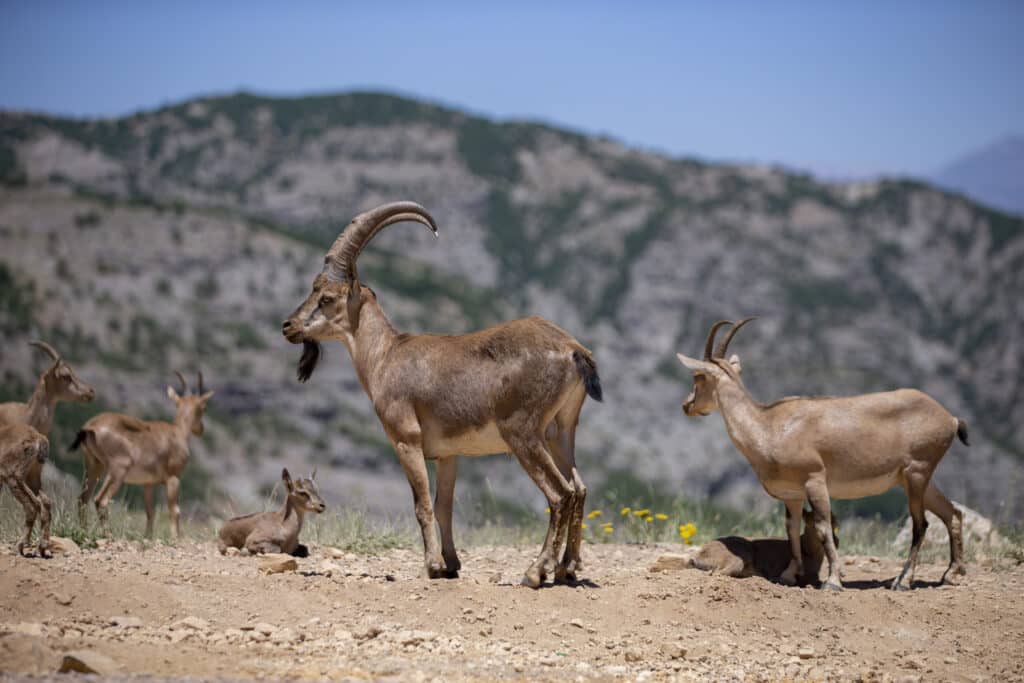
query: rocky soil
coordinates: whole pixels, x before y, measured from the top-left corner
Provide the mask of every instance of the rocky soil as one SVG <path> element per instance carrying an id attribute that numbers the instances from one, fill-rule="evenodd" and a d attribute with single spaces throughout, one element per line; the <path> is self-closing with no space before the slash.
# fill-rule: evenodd
<path id="1" fill-rule="evenodd" d="M 586 581 L 576 586 L 551 586 L 533 592 L 517 583 L 536 548 L 478 547 L 462 551 L 463 577 L 449 582 L 423 579 L 418 551 L 400 550 L 377 556 L 360 556 L 322 547 L 298 562 L 298 570 L 265 574 L 254 557 L 220 557 L 211 543 L 143 547 L 115 541 L 93 551 L 64 554 L 49 560 L 0 555 L 0 680 L 67 679 L 54 673 L 62 666 L 91 661 L 107 676 L 165 679 L 431 680 L 1024 680 L 1024 565 L 974 565 L 960 587 L 934 586 L 944 567 L 934 564 L 920 567 L 918 589 L 898 594 L 883 588 L 899 569 L 898 559 L 844 558 L 845 592 L 831 595 L 809 588 L 788 588 L 757 579 L 733 580 L 690 570 L 650 573 L 647 568 L 670 547 L 600 545 L 586 548 Z"/>

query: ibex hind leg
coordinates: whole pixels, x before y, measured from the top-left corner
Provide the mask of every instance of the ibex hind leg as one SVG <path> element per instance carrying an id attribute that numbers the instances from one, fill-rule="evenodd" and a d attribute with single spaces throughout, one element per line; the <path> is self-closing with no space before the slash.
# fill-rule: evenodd
<path id="1" fill-rule="evenodd" d="M 966 569 L 963 561 L 962 512 L 949 501 L 933 483 L 929 483 L 928 487 L 924 495 L 924 508 L 939 517 L 947 528 L 950 546 L 950 563 L 942 579 L 943 583 L 952 584 L 959 583 L 959 577 L 966 574 Z"/>
<path id="2" fill-rule="evenodd" d="M 907 474 L 905 487 L 907 494 L 909 511 L 912 522 L 912 542 L 908 558 L 902 570 L 890 586 L 894 590 L 908 590 L 912 588 L 919 550 L 924 540 L 928 524 L 925 517 L 924 495 L 928 485 L 928 478 L 917 474 Z"/>
<path id="3" fill-rule="evenodd" d="M 523 585 L 536 588 L 554 571 L 574 496 L 574 488 L 558 469 L 552 456 L 545 446 L 539 434 L 509 427 L 502 430 L 502 436 L 523 468 L 545 496 L 550 510 L 548 531 L 541 551 L 534 563 L 529 567 L 522 581 Z"/>

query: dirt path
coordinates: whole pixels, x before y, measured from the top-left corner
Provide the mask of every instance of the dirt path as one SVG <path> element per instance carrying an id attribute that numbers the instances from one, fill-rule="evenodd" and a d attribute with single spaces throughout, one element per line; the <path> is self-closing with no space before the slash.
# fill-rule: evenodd
<path id="1" fill-rule="evenodd" d="M 0 669 L 5 677 L 44 676 L 57 670 L 63 652 L 89 649 L 115 659 L 122 673 L 162 677 L 434 680 L 610 680 L 733 679 L 1024 680 L 1024 567 L 987 568 L 973 565 L 963 585 L 893 593 L 880 586 L 898 570 L 897 560 L 847 557 L 844 571 L 848 589 L 839 595 L 775 585 L 757 578 L 739 580 L 716 577 L 692 570 L 653 574 L 646 569 L 666 548 L 627 546 L 589 546 L 586 551 L 588 585 L 530 590 L 516 584 L 534 549 L 474 548 L 462 552 L 463 577 L 455 581 L 429 581 L 422 578 L 419 552 L 398 550 L 378 557 L 347 555 L 331 560 L 323 549 L 299 561 L 299 572 L 259 576 L 255 559 L 220 557 L 211 543 L 139 550 L 120 542 L 106 548 L 44 561 L 0 555 Z M 917 578 L 936 581 L 943 567 L 924 564 Z"/>

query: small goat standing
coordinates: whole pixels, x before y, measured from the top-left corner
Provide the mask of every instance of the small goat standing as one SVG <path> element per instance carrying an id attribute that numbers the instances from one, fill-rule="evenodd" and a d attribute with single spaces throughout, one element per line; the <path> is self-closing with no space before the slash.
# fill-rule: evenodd
<path id="1" fill-rule="evenodd" d="M 101 413 L 85 423 L 70 446 L 72 451 L 83 445 L 86 472 L 79 499 L 79 514 L 84 517 L 84 510 L 101 475 L 107 474 L 95 502 L 98 516 L 104 524 L 107 520 L 107 507 L 123 483 L 142 484 L 147 518 L 146 535 L 152 537 L 155 508 L 155 485 L 165 483 L 169 512 L 176 536 L 180 537 L 180 510 L 178 504 L 180 478 L 189 458 L 188 435 L 202 436 L 204 429 L 202 419 L 207 404 L 214 392 L 205 392 L 202 373 L 198 373 L 198 394 L 189 393 L 186 381 L 180 372 L 175 372 L 181 384 L 181 395 L 169 385 L 166 393 L 176 405 L 175 422 L 145 421 L 120 413 Z"/>
<path id="2" fill-rule="evenodd" d="M 287 469 L 282 470 L 282 479 L 287 494 L 282 510 L 251 514 L 230 519 L 219 530 L 218 550 L 224 555 L 228 547 L 245 548 L 252 554 L 271 553 L 283 553 L 304 557 L 308 555 L 308 550 L 298 542 L 306 512 L 322 513 L 326 508 L 315 483 L 316 470 L 309 478 L 300 478 L 293 481 Z"/>
<path id="3" fill-rule="evenodd" d="M 452 505 L 458 455 L 512 454 L 545 495 L 551 512 L 548 531 L 541 553 L 525 574 L 523 584 L 537 588 L 550 573 L 560 580 L 573 580 L 582 567 L 580 551 L 586 489 L 575 465 L 574 434 L 586 395 L 602 399 L 597 367 L 590 352 L 564 330 L 538 317 L 502 323 L 475 333 L 456 335 L 400 335 L 386 318 L 374 292 L 360 283 L 355 262 L 362 249 L 384 227 L 402 221 L 420 222 L 437 235 L 435 221 L 423 207 L 412 202 L 393 202 L 356 216 L 328 251 L 323 270 L 314 280 L 312 292 L 283 324 L 283 334 L 290 342 L 305 344 L 299 364 L 299 381 L 308 379 L 318 361 L 321 341 L 338 340 L 346 345 L 359 378 L 397 454 L 412 489 L 416 516 L 422 532 L 427 573 L 430 578 L 455 577 L 460 567 L 452 535 Z M 431 505 L 426 461 L 437 460 L 436 505 Z M 434 524 L 435 506 L 443 547 L 438 547 Z M 565 554 L 559 559 L 562 537 L 566 538 Z"/>
<path id="4" fill-rule="evenodd" d="M 16 546 L 17 552 L 23 556 L 25 546 L 30 544 L 32 531 L 38 514 L 40 521 L 40 534 L 38 549 L 39 557 L 46 557 L 50 548 L 49 538 L 51 514 L 51 502 L 41 491 L 34 490 L 29 481 L 32 472 L 42 467 L 49 454 L 49 440 L 31 426 L 22 424 L 0 426 L 0 489 L 5 483 L 23 507 L 25 515 L 25 533 Z"/>
<path id="5" fill-rule="evenodd" d="M 768 494 L 784 502 L 792 559 L 781 580 L 791 584 L 804 573 L 800 549 L 800 522 L 804 501 L 808 500 L 814 513 L 814 523 L 829 560 L 829 576 L 822 589 L 842 589 L 836 548 L 832 540 L 830 498 L 851 499 L 880 494 L 899 484 L 906 490 L 914 537 L 906 564 L 891 586 L 896 590 L 912 585 L 918 554 L 927 527 L 924 512 L 930 510 L 946 523 L 950 540 L 950 563 L 942 581 L 952 583 L 965 572 L 962 557 L 962 515 L 930 480 L 936 468 L 957 435 L 967 445 L 967 425 L 949 413 L 933 399 L 920 391 L 907 389 L 849 397 L 789 397 L 765 406 L 753 399 L 740 379 L 741 366 L 736 355 L 726 361 L 724 355 L 735 333 L 753 318 L 747 318 L 734 325 L 713 353 L 715 332 L 730 321 L 715 322 L 706 339 L 703 361 L 677 354 L 680 361 L 694 373 L 694 387 L 682 406 L 687 416 L 704 416 L 720 410 L 733 445 L 746 457 Z"/>

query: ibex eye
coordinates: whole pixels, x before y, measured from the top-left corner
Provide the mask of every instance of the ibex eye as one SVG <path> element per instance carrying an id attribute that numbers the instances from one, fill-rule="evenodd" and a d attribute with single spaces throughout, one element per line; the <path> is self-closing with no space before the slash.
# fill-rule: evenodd
<path id="1" fill-rule="evenodd" d="M 326 297 L 321 297 L 319 304 L 321 306 L 327 306 L 334 302 L 334 297 L 330 297 L 324 296 Z"/>

